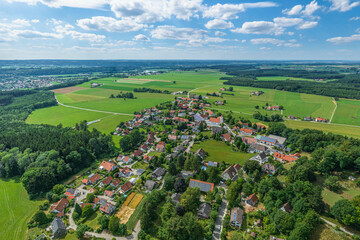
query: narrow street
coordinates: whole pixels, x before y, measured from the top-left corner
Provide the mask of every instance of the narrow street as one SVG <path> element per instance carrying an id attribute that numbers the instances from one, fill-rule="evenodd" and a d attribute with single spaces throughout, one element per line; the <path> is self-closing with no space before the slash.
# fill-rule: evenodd
<path id="1" fill-rule="evenodd" d="M 219 208 L 219 215 L 215 223 L 215 228 L 213 232 L 213 240 L 220 240 L 221 231 L 222 231 L 223 220 L 226 214 L 228 202 L 227 202 L 225 197 L 224 197 L 222 202 Z"/>
<path id="2" fill-rule="evenodd" d="M 100 233 L 89 232 L 85 232 L 85 235 L 89 236 L 93 236 L 97 238 L 102 238 L 108 240 L 116 239 L 117 240 L 137 240 L 138 238 L 138 233 L 139 233 L 141 229 L 140 225 L 140 221 L 139 220 L 134 229 L 134 230 L 130 236 L 124 237 L 117 237 L 110 234 L 104 233 L 98 234 Z"/>

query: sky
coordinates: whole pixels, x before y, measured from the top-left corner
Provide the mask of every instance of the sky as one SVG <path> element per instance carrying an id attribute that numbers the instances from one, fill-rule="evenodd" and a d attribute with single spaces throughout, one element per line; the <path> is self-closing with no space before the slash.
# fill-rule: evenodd
<path id="1" fill-rule="evenodd" d="M 0 0 L 0 59 L 198 59 L 231 60 L 360 60 L 360 1 L 352 0 L 315 0 L 311 1 L 301 0 L 248 1 L 236 0 Z"/>

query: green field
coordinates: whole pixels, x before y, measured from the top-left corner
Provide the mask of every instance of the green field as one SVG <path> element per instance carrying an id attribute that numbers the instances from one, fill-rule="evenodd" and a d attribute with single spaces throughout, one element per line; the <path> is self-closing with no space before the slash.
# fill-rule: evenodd
<path id="1" fill-rule="evenodd" d="M 315 81 L 312 79 L 300 78 L 292 77 L 276 76 L 269 76 L 265 77 L 257 77 L 256 79 L 260 81 L 280 81 L 289 80 L 306 81 Z"/>
<path id="2" fill-rule="evenodd" d="M 0 240 L 26 239 L 27 228 L 27 224 L 33 215 L 38 209 L 38 206 L 42 204 L 42 201 L 30 201 L 27 193 L 23 186 L 20 182 L 18 178 L 14 178 L 10 179 L 0 179 Z"/>
<path id="3" fill-rule="evenodd" d="M 223 161 L 226 163 L 232 164 L 236 164 L 237 163 L 241 165 L 247 160 L 257 154 L 253 154 L 241 152 L 237 152 L 233 151 L 231 146 L 229 146 L 222 142 L 219 142 L 215 140 L 208 140 L 198 144 L 194 144 L 192 151 L 196 152 L 195 151 L 201 148 L 208 153 L 208 155 L 205 160 L 208 161 L 213 161 L 221 163 Z"/>

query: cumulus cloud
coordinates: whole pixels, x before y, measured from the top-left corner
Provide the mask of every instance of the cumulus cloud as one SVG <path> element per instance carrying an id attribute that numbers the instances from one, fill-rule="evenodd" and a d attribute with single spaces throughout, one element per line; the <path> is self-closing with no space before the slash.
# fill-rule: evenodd
<path id="1" fill-rule="evenodd" d="M 300 18 L 292 18 L 282 17 L 278 17 L 273 19 L 274 23 L 278 25 L 278 26 L 285 27 L 289 27 L 297 25 L 303 22 L 304 21 Z"/>
<path id="2" fill-rule="evenodd" d="M 25 3 L 29 5 L 43 4 L 49 7 L 57 8 L 64 7 L 83 8 L 94 9 L 98 9 L 108 4 L 109 0 L 6 0 L 11 3 L 16 2 Z"/>
<path id="3" fill-rule="evenodd" d="M 146 27 L 146 25 L 137 23 L 132 20 L 126 20 L 124 19 L 118 20 L 111 17 L 97 16 L 95 17 L 77 20 L 77 25 L 83 29 L 86 30 L 102 30 L 110 32 L 124 32 L 137 31 L 145 27 Z"/>
<path id="4" fill-rule="evenodd" d="M 150 41 L 150 39 L 146 36 L 143 34 L 138 34 L 140 35 L 136 35 L 133 39 L 133 40 L 140 41 Z"/>
<path id="5" fill-rule="evenodd" d="M 273 22 L 263 21 L 255 21 L 251 22 L 244 22 L 241 28 L 234 29 L 230 31 L 237 33 L 250 34 L 261 34 L 278 35 L 283 34 L 284 30 L 285 30 L 283 27 L 279 26 Z"/>
<path id="6" fill-rule="evenodd" d="M 215 36 L 224 36 L 227 34 L 225 33 L 220 31 L 216 31 L 215 34 Z"/>
<path id="7" fill-rule="evenodd" d="M 358 16 L 354 17 L 353 17 L 348 20 L 352 21 L 355 21 L 360 20 L 360 17 Z"/>
<path id="8" fill-rule="evenodd" d="M 30 30 L 16 30 L 12 33 L 14 33 L 16 37 L 25 38 L 43 39 L 61 39 L 62 37 L 62 35 L 61 34 L 53 33 L 48 33 L 36 31 Z"/>
<path id="9" fill-rule="evenodd" d="M 299 47 L 302 45 L 298 43 L 296 43 L 296 40 L 291 40 L 287 41 L 273 38 L 259 38 L 257 39 L 251 39 L 250 42 L 255 45 L 267 44 L 271 44 L 277 46 L 295 47 Z"/>
<path id="10" fill-rule="evenodd" d="M 211 29 L 224 29 L 233 28 L 234 26 L 234 24 L 232 22 L 223 20 L 224 19 L 215 19 L 208 21 L 205 25 L 206 28 Z"/>
<path id="11" fill-rule="evenodd" d="M 300 25 L 299 25 L 298 29 L 308 29 L 316 27 L 318 24 L 318 22 L 314 21 L 308 21 L 304 22 Z"/>
<path id="12" fill-rule="evenodd" d="M 360 1 L 344 0 L 329 0 L 332 4 L 330 8 L 330 11 L 334 11 L 345 12 L 350 10 L 355 7 L 360 6 Z"/>
<path id="13" fill-rule="evenodd" d="M 316 0 L 313 0 L 313 1 L 306 5 L 307 6 L 300 5 L 296 5 L 290 9 L 284 9 L 282 12 L 287 15 L 291 16 L 300 15 L 307 17 L 312 17 L 312 16 L 315 12 L 321 8 L 321 6 L 319 6 Z"/>
<path id="14" fill-rule="evenodd" d="M 124 1 L 112 0 L 110 2 L 111 10 L 115 13 L 116 17 L 121 18 L 126 18 L 131 19 L 137 22 L 146 23 L 161 21 L 168 19 L 174 16 L 179 19 L 188 20 L 192 17 L 197 15 L 195 14 L 202 9 L 202 0 L 139 0 L 128 0 Z"/>
<path id="15" fill-rule="evenodd" d="M 221 18 L 226 20 L 231 19 L 238 18 L 237 15 L 238 13 L 243 12 L 247 9 L 252 8 L 259 8 L 274 7 L 278 6 L 276 3 L 272 2 L 259 2 L 255 3 L 251 3 L 231 4 L 221 4 L 219 3 L 215 5 L 205 8 L 203 12 L 203 17 L 206 18 Z"/>
<path id="16" fill-rule="evenodd" d="M 348 42 L 360 41 L 360 34 L 353 34 L 353 35 L 346 37 L 336 37 L 325 40 L 327 41 L 335 44 L 350 43 Z"/>

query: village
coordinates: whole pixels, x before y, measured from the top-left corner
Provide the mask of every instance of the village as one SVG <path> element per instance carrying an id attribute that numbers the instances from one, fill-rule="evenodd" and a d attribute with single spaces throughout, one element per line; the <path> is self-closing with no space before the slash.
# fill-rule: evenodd
<path id="1" fill-rule="evenodd" d="M 211 105 L 200 96 L 191 94 L 187 97 L 175 97 L 175 100 L 149 109 L 145 109 L 137 113 L 134 119 L 120 124 L 115 130 L 113 134 L 125 137 L 140 134 L 140 140 L 132 148 L 122 152 L 114 159 L 103 160 L 97 169 L 87 174 L 73 183 L 71 188 L 65 190 L 64 197 L 51 205 L 50 211 L 57 216 L 51 224 L 52 233 L 54 237 L 63 236 L 68 228 L 76 231 L 80 219 L 73 219 L 77 203 L 81 208 L 80 214 L 87 211 L 98 212 L 105 216 L 116 216 L 120 223 L 128 227 L 124 235 L 138 234 L 140 226 L 139 222 L 129 228 L 128 222 L 136 212 L 137 222 L 139 218 L 137 211 L 144 197 L 153 191 L 162 189 L 169 183 L 164 180 L 167 173 L 176 176 L 175 189 L 168 193 L 174 205 L 181 205 L 183 193 L 189 188 L 198 188 L 202 195 L 197 214 L 199 219 L 212 219 L 214 223 L 212 231 L 213 239 L 220 239 L 220 235 L 223 229 L 224 219 L 228 218 L 230 229 L 247 230 L 243 233 L 255 237 L 261 229 L 261 219 L 255 219 L 255 224 L 248 222 L 243 226 L 245 215 L 255 211 L 264 211 L 263 206 L 256 194 L 241 195 L 241 205 L 233 208 L 228 208 L 228 203 L 225 197 L 229 185 L 240 178 L 251 179 L 241 165 L 224 163 L 221 158 L 217 161 L 207 161 L 208 153 L 202 149 L 191 151 L 195 142 L 207 141 L 210 137 L 198 137 L 207 132 L 212 137 L 233 146 L 240 139 L 246 151 L 255 155 L 248 160 L 257 163 L 261 168 L 263 175 L 274 175 L 283 163 L 294 162 L 300 157 L 299 153 L 292 153 L 290 148 L 286 147 L 286 138 L 273 135 L 265 136 L 266 126 L 259 124 L 253 129 L 250 122 L 239 121 L 232 126 L 225 123 L 223 115 L 219 112 L 215 113 L 208 109 Z M 174 161 L 180 158 L 186 159 L 195 158 L 200 165 L 201 171 L 215 167 L 221 180 L 211 182 L 202 180 L 197 168 L 184 167 L 177 172 Z M 110 239 L 114 237 L 110 231 L 104 228 L 87 230 L 85 236 L 92 236 Z M 209 192 L 216 193 L 217 201 L 208 201 Z M 284 203 L 282 209 L 287 212 L 291 211 L 290 203 Z M 216 216 L 210 215 L 216 209 Z M 160 125 L 163 130 L 158 132 Z"/>

